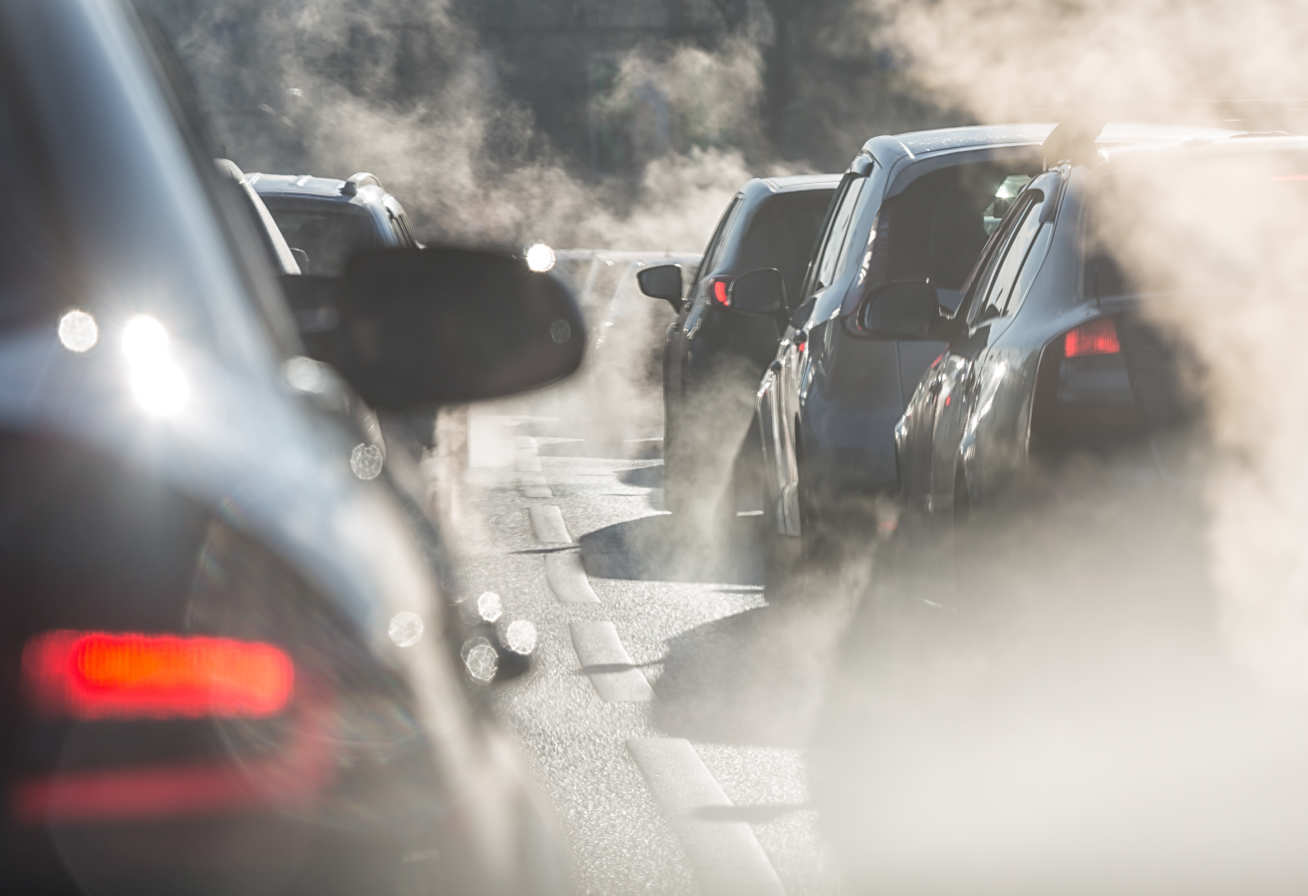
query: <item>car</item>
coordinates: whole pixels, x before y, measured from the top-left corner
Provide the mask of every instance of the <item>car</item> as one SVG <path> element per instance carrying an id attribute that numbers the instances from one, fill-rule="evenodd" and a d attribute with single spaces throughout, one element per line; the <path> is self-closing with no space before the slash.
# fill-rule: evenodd
<path id="1" fill-rule="evenodd" d="M 860 327 L 888 338 L 944 342 L 945 349 L 920 380 L 895 431 L 903 488 L 877 549 L 876 579 L 845 634 L 814 740 L 811 784 L 835 853 L 855 887 L 920 892 L 1230 892 L 1256 876 L 1265 891 L 1294 892 L 1308 880 L 1308 862 L 1286 844 L 1301 840 L 1297 793 L 1283 784 L 1304 775 L 1301 691 L 1286 672 L 1303 652 L 1280 595 L 1297 590 L 1297 576 L 1257 551 L 1272 537 L 1249 508 L 1260 489 L 1272 507 L 1284 498 L 1262 457 L 1300 444 L 1234 421 L 1285 419 L 1281 392 L 1250 372 L 1250 350 L 1272 350 L 1268 337 L 1300 300 L 1304 258 L 1300 252 L 1308 137 L 1209 134 L 1115 146 L 1094 143 L 1094 127 L 1052 133 L 1044 152 L 1050 166 L 1020 193 L 970 274 L 958 309 L 944 314 L 926 281 L 887 285 L 860 306 Z M 1249 314 L 1265 315 L 1262 327 L 1235 333 Z M 1272 400 L 1251 416 L 1245 407 L 1264 395 Z M 1286 558 L 1301 554 L 1293 534 Z"/>
<path id="2" fill-rule="evenodd" d="M 745 184 L 728 204 L 688 285 L 679 265 L 654 265 L 639 272 L 638 280 L 645 295 L 669 302 L 678 314 L 667 333 L 663 359 L 664 430 L 664 504 L 678 514 L 692 508 L 735 512 L 738 503 L 748 503 L 757 466 L 748 450 L 737 470 L 742 447 L 752 449 L 750 396 L 775 349 L 798 289 L 816 234 L 839 178 L 830 174 L 753 179 Z M 753 309 L 731 294 L 738 276 L 762 267 L 778 272 L 779 296 L 773 305 Z"/>
<path id="3" fill-rule="evenodd" d="M 801 292 L 802 301 L 757 391 L 756 409 L 764 459 L 765 512 L 769 518 L 770 564 L 779 576 L 792 569 L 793 559 L 823 542 L 825 534 L 845 533 L 861 544 L 879 500 L 898 493 L 901 472 L 896 461 L 894 429 L 918 380 L 945 346 L 939 339 L 890 339 L 859 324 L 866 297 L 901 281 L 931 281 L 942 308 L 957 308 L 962 284 L 983 245 L 1026 182 L 1042 169 L 1041 146 L 1053 127 L 1042 123 L 960 127 L 869 139 L 844 175 Z M 1214 133 L 1203 129 L 1114 125 L 1101 137 L 1106 142 Z"/>
<path id="4" fill-rule="evenodd" d="M 381 458 L 336 400 L 345 384 L 378 410 L 491 397 L 560 378 L 580 366 L 586 333 L 573 298 L 553 277 L 528 271 L 517 252 L 382 248 L 356 253 L 339 278 L 293 279 L 334 289 L 342 335 L 333 361 L 306 358 L 267 249 L 241 196 L 219 173 L 196 133 L 195 102 L 151 23 L 112 0 L 0 5 L 0 37 L 6 68 L 0 146 L 18 171 L 0 241 L 4 295 L 0 423 L 5 517 L 0 553 L 8 594 L 0 655 L 4 794 L 0 883 L 7 892 L 567 892 L 567 871 L 544 800 L 483 696 L 486 681 L 511 660 L 512 641 L 468 634 L 451 593 L 423 552 L 424 539 Z M 500 299 L 493 311 L 479 301 L 484 289 Z M 503 313 L 521 325 L 502 333 Z"/>
<path id="5" fill-rule="evenodd" d="M 1175 148 L 1150 142 L 1087 153 L 1081 164 L 1063 164 L 1039 175 L 1018 198 L 972 273 L 963 301 L 953 314 L 937 315 L 924 283 L 899 283 L 860 308 L 862 326 L 880 334 L 898 330 L 914 313 L 945 347 L 916 386 L 894 433 L 896 454 L 902 473 L 901 504 L 910 513 L 950 516 L 1005 493 L 1031 465 L 1094 450 L 1109 451 L 1131 444 L 1193 414 L 1182 365 L 1192 363 L 1141 310 L 1138 286 L 1119 259 L 1130 253 L 1091 230 L 1099 220 L 1082 212 L 1110 190 L 1103 182 L 1167 160 L 1178 183 L 1189 169 L 1207 163 L 1227 178 L 1283 155 L 1291 166 L 1307 162 L 1302 137 L 1207 137 L 1194 135 Z M 913 295 L 927 304 L 913 309 Z"/>
<path id="6" fill-rule="evenodd" d="M 250 172 L 245 179 L 263 200 L 289 244 L 305 253 L 307 264 L 302 265 L 306 274 L 338 275 L 353 251 L 360 248 L 380 246 L 413 247 L 418 245 L 405 210 L 396 198 L 384 189 L 378 176 L 368 172 L 358 172 L 343 180 L 320 176 Z"/>
<path id="7" fill-rule="evenodd" d="M 270 213 L 287 242 L 300 257 L 302 273 L 318 276 L 339 276 L 353 251 L 369 247 L 415 247 L 419 245 L 412 233 L 407 215 L 398 201 L 382 187 L 379 179 L 371 173 L 359 172 L 344 180 L 317 176 L 253 172 L 246 175 L 245 182 L 255 191 Z M 302 331 L 307 334 L 330 333 L 337 324 L 332 306 L 293 308 Z"/>

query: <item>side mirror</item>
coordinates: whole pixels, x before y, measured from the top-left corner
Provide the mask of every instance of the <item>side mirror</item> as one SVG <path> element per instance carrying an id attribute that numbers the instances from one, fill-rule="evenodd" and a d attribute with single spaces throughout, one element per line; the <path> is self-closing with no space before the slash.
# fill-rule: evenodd
<path id="1" fill-rule="evenodd" d="M 680 311 L 683 294 L 682 270 L 679 264 L 664 264 L 642 269 L 637 274 L 637 281 L 642 292 L 649 297 L 667 301 Z"/>
<path id="2" fill-rule="evenodd" d="M 336 309 L 339 321 L 334 331 L 305 340 L 311 354 L 335 367 L 369 405 L 379 410 L 403 410 L 495 398 L 549 383 L 573 373 L 582 361 L 586 339 L 581 313 L 570 291 L 552 275 L 530 271 L 520 257 L 501 252 L 447 248 L 365 250 L 352 257 L 342 278 L 301 278 L 297 296 L 288 296 L 299 313 L 308 307 Z"/>
<path id="3" fill-rule="evenodd" d="M 306 272 L 309 265 L 309 257 L 307 252 L 303 249 L 296 247 L 291 247 L 290 251 L 302 273 Z"/>
<path id="4" fill-rule="evenodd" d="M 748 272 L 732 281 L 728 293 L 728 307 L 737 311 L 754 314 L 774 315 L 784 310 L 786 306 L 786 288 L 781 274 L 776 268 L 766 268 Z"/>
<path id="5" fill-rule="evenodd" d="M 935 286 L 923 281 L 898 281 L 884 284 L 871 292 L 860 308 L 857 319 L 859 332 L 863 335 L 882 338 L 919 340 L 932 338 L 940 320 L 939 299 Z"/>

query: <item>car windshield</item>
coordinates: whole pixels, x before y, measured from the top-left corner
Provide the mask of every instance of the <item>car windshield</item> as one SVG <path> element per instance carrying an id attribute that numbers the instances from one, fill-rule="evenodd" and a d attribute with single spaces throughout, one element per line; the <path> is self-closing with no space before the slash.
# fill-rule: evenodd
<path id="1" fill-rule="evenodd" d="M 335 201 L 314 203 L 290 202 L 269 196 L 265 201 L 289 245 L 304 252 L 308 259 L 301 266 L 306 274 L 333 276 L 341 274 L 349 258 L 356 250 L 381 244 L 368 211 L 352 205 Z"/>

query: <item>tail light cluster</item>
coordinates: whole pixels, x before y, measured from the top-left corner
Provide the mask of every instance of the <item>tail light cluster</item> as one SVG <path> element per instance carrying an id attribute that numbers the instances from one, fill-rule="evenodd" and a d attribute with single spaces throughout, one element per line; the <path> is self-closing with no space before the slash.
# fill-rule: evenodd
<path id="1" fill-rule="evenodd" d="M 24 688 L 36 708 L 43 713 L 80 719 L 127 718 L 270 717 L 287 709 L 295 683 L 295 666 L 287 653 L 273 644 L 217 638 L 92 632 L 54 631 L 30 639 L 23 654 Z"/>
<path id="2" fill-rule="evenodd" d="M 730 299 L 729 290 L 730 282 L 729 278 L 715 278 L 711 284 L 711 295 L 715 303 L 723 307 L 730 307 Z"/>
<path id="3" fill-rule="evenodd" d="M 1065 359 L 1072 359 L 1084 357 L 1120 354 L 1121 348 L 1115 323 L 1111 318 L 1102 318 L 1082 325 L 1068 332 L 1063 339 L 1063 354 Z"/>
<path id="4" fill-rule="evenodd" d="M 1031 423 L 1032 452 L 1058 454 L 1110 447 L 1133 435 L 1138 427 L 1138 412 L 1116 322 L 1113 318 L 1105 317 L 1085 322 L 1060 336 L 1048 346 L 1041 364 Z"/>

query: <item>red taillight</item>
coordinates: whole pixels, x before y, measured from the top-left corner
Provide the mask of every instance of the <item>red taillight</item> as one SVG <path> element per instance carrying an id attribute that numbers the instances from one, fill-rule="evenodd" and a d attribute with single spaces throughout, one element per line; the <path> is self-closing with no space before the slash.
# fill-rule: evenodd
<path id="1" fill-rule="evenodd" d="M 1120 354 L 1120 345 L 1115 325 L 1111 319 L 1104 318 L 1084 324 L 1064 335 L 1064 357 L 1068 359 L 1087 356 Z"/>
<path id="2" fill-rule="evenodd" d="M 713 281 L 712 286 L 712 295 L 715 302 L 724 307 L 729 307 L 730 301 L 728 288 L 729 284 L 727 280 L 723 279 L 718 279 Z"/>
<path id="3" fill-rule="evenodd" d="M 190 717 L 213 716 L 267 717 L 285 710 L 294 689 L 295 673 L 293 662 L 283 650 L 271 644 L 205 637 L 53 631 L 30 640 L 23 653 L 24 687 L 36 706 L 45 712 L 87 719 L 111 717 Z"/>

